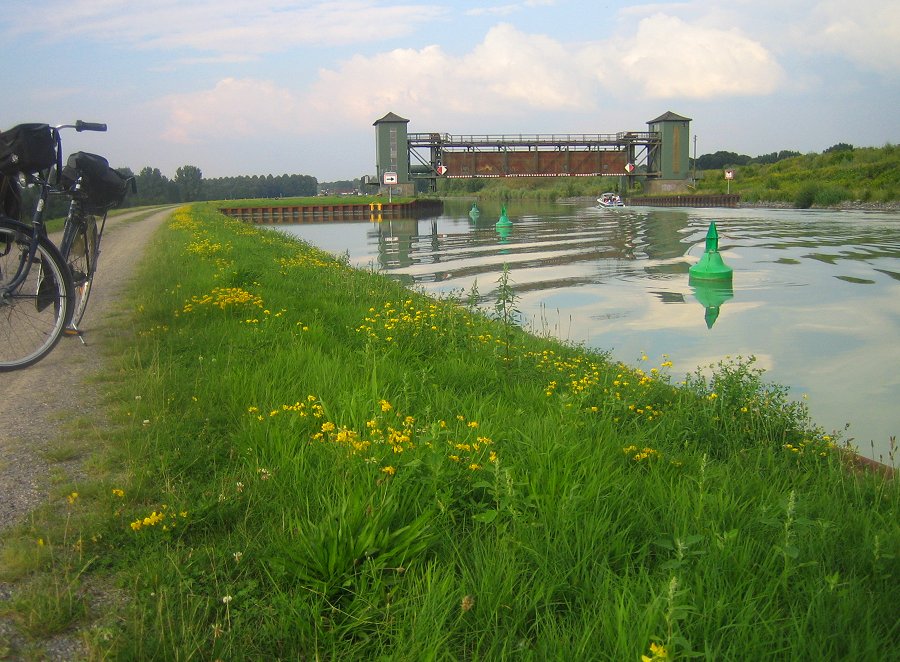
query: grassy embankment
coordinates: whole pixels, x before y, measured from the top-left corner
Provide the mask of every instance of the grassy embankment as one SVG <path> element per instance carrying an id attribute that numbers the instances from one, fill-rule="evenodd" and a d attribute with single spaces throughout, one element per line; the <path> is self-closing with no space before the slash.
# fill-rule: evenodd
<path id="1" fill-rule="evenodd" d="M 767 165 L 752 164 L 735 168 L 735 179 L 731 184 L 731 192 L 740 194 L 744 202 L 785 202 L 799 208 L 836 206 L 844 202 L 885 203 L 900 200 L 900 147 L 889 145 L 881 148 L 857 148 L 850 150 L 798 156 Z M 727 184 L 722 171 L 708 171 L 698 183 L 698 193 L 726 193 Z"/>
<path id="2" fill-rule="evenodd" d="M 606 356 L 527 335 L 515 326 L 515 297 L 505 277 L 490 319 L 459 302 L 430 300 L 378 275 L 359 271 L 274 232 L 247 227 L 200 206 L 179 210 L 151 248 L 132 296 L 133 313 L 114 355 L 110 407 L 120 424 L 93 474 L 105 477 L 92 484 L 65 486 L 64 522 L 38 524 L 7 544 L 5 559 L 17 558 L 20 572 L 49 576 L 42 591 L 26 591 L 12 604 L 32 632 L 46 634 L 83 618 L 85 578 L 116 577 L 129 599 L 91 636 L 94 649 L 124 659 L 612 659 L 887 659 L 896 649 L 900 487 L 882 476 L 847 472 L 830 440 L 808 423 L 803 406 L 787 400 L 785 390 L 765 383 L 749 360 L 720 364 L 711 378 L 693 377 L 677 387 L 668 383 L 666 357 L 648 358 L 638 369 L 611 362 Z"/>
<path id="3" fill-rule="evenodd" d="M 798 208 L 837 206 L 844 202 L 885 203 L 900 201 L 900 147 L 888 145 L 881 148 L 856 148 L 852 150 L 798 156 L 767 165 L 754 164 L 734 167 L 735 178 L 730 185 L 730 191 L 741 195 L 741 201 L 787 203 Z M 554 200 L 567 197 L 595 196 L 617 185 L 618 178 L 586 178 L 522 179 L 509 178 L 482 180 L 456 180 L 445 183 L 443 193 L 449 195 L 474 195 L 486 199 L 512 200 L 521 199 Z M 699 171 L 696 192 L 712 194 L 725 193 L 729 187 L 722 170 Z"/>

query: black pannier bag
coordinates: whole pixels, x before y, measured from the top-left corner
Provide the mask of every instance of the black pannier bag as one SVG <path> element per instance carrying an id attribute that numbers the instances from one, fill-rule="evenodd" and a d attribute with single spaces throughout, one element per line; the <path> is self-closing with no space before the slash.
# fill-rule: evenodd
<path id="1" fill-rule="evenodd" d="M 20 172 L 29 173 L 34 173 L 52 166 L 57 162 L 57 152 L 58 138 L 48 124 L 29 123 L 18 125 L 0 134 L 0 173 L 14 175 Z"/>
<path id="2" fill-rule="evenodd" d="M 62 171 L 61 183 L 67 188 L 73 187 L 79 174 L 82 178 L 81 190 L 85 196 L 86 206 L 90 209 L 105 210 L 122 202 L 127 192 L 128 179 L 110 167 L 107 159 L 99 155 L 83 152 L 75 152 L 68 157 L 66 165 Z"/>
<path id="3" fill-rule="evenodd" d="M 21 209 L 21 194 L 18 182 L 11 176 L 0 174 L 0 213 L 10 218 L 19 220 Z"/>

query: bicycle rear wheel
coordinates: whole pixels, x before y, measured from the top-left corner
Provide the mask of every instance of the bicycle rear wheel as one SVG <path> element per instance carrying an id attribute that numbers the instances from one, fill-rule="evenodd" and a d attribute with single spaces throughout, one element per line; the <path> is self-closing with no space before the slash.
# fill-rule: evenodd
<path id="1" fill-rule="evenodd" d="M 70 276 L 56 247 L 44 237 L 39 237 L 36 253 L 24 281 L 14 289 L 9 286 L 25 266 L 34 230 L 32 227 L 8 218 L 0 218 L 0 372 L 28 367 L 38 361 L 51 351 L 58 341 L 71 313 L 70 307 L 73 295 Z"/>
<path id="2" fill-rule="evenodd" d="M 100 236 L 98 230 L 97 219 L 94 215 L 86 213 L 66 225 L 61 251 L 68 265 L 72 278 L 74 290 L 74 299 L 72 309 L 72 316 L 69 326 L 73 329 L 77 330 L 85 311 L 90 294 L 98 257 Z"/>

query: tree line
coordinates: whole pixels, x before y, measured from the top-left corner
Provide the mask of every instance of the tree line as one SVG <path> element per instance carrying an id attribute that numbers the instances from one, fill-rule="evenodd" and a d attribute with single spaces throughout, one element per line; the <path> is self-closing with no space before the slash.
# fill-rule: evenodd
<path id="1" fill-rule="evenodd" d="M 318 182 L 315 177 L 297 174 L 276 176 L 270 175 L 236 176 L 212 178 L 204 178 L 199 167 L 187 165 L 177 168 L 174 178 L 170 180 L 157 168 L 145 167 L 136 176 L 127 168 L 117 170 L 125 176 L 135 176 L 138 191 L 136 195 L 126 197 L 126 206 L 134 206 L 214 200 L 258 198 L 275 198 L 313 196 L 317 194 Z"/>
<path id="2" fill-rule="evenodd" d="M 790 150 L 783 150 L 753 157 L 729 151 L 718 151 L 714 153 L 702 155 L 696 159 L 696 169 L 703 170 L 723 169 L 734 166 L 744 166 L 753 164 L 766 165 L 775 163 L 790 158 L 802 156 L 801 152 Z M 834 152 L 852 152 L 854 148 L 851 144 L 841 142 L 831 146 L 822 152 L 826 154 Z"/>
<path id="3" fill-rule="evenodd" d="M 174 178 L 168 179 L 158 168 L 144 167 L 136 176 L 130 168 L 115 168 L 122 176 L 135 178 L 137 193 L 129 191 L 120 207 L 132 207 L 152 205 L 185 203 L 212 200 L 295 197 L 316 196 L 318 189 L 317 178 L 306 175 L 293 175 L 237 176 L 205 179 L 199 166 L 185 165 L 177 169 Z M 69 200 L 61 196 L 54 196 L 49 199 L 46 212 L 48 218 L 64 216 L 67 212 Z M 36 202 L 37 190 L 32 187 L 22 191 L 22 210 L 33 210 Z"/>

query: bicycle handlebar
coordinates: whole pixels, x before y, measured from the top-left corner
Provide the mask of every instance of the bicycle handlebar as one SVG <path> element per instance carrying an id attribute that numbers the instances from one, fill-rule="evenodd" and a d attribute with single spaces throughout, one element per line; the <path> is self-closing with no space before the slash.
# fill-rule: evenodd
<path id="1" fill-rule="evenodd" d="M 85 122 L 81 120 L 77 120 L 74 124 L 63 124 L 53 127 L 57 132 L 61 129 L 68 128 L 74 128 L 77 132 L 88 131 L 92 131 L 103 132 L 107 131 L 107 125 L 103 123 Z"/>
<path id="2" fill-rule="evenodd" d="M 98 123 L 84 122 L 79 119 L 76 123 L 74 128 L 79 132 L 86 131 L 94 131 L 103 132 L 107 131 L 107 125 L 104 123 Z"/>

